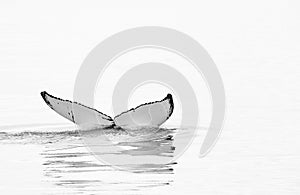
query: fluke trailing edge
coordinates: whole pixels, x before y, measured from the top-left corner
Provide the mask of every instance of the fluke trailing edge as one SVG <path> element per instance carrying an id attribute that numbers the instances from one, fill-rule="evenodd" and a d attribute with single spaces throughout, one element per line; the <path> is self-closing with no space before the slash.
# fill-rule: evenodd
<path id="1" fill-rule="evenodd" d="M 123 112 L 114 117 L 114 119 L 107 115 L 93 108 L 91 108 L 80 103 L 74 102 L 68 100 L 64 100 L 53 96 L 49 94 L 44 90 L 41 95 L 48 106 L 56 112 L 62 116 L 76 124 L 85 126 L 91 128 L 97 128 L 118 127 L 124 129 L 128 129 L 132 130 L 137 129 L 144 127 L 158 127 L 161 125 L 172 115 L 174 107 L 173 99 L 171 94 L 169 94 L 163 99 L 159 101 L 151 102 L 143 104 L 129 110 Z"/>

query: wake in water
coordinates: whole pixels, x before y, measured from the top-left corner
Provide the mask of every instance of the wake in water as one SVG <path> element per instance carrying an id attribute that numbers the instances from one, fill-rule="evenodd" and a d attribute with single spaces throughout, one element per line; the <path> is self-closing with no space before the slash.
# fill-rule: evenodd
<path id="1" fill-rule="evenodd" d="M 55 189 L 59 192 L 70 192 L 70 194 L 80 193 L 83 191 L 93 193 L 102 191 L 119 189 L 125 191 L 138 191 L 144 188 L 168 186 L 172 183 L 173 167 L 176 163 L 153 163 L 141 160 L 145 157 L 158 158 L 168 158 L 174 153 L 173 138 L 173 134 L 177 131 L 174 129 L 156 129 L 156 134 L 148 134 L 146 129 L 141 129 L 141 135 L 133 134 L 124 130 L 111 128 L 88 130 L 72 129 L 59 131 L 59 127 L 54 131 L 45 129 L 38 131 L 23 130 L 18 132 L 0 132 L 0 145 L 8 150 L 14 151 L 10 158 L 14 158 L 19 162 L 23 162 L 18 159 L 20 154 L 35 156 L 33 160 L 37 160 L 41 163 L 40 167 L 35 167 L 42 170 L 43 182 L 57 186 L 55 188 L 51 188 L 51 191 Z M 95 140 L 93 146 L 86 142 L 91 139 Z M 128 157 L 137 160 L 129 161 L 122 161 Z M 116 159 L 117 161 L 108 162 L 110 158 Z M 112 177 L 112 175 L 121 175 L 120 177 Z M 127 177 L 131 174 L 136 174 L 135 176 Z M 32 154 L 36 149 L 38 153 Z M 127 175 L 126 180 L 122 175 Z"/>
<path id="2" fill-rule="evenodd" d="M 9 127 L 0 128 L 0 148 L 13 152 L 8 156 L 15 162 L 21 162 L 22 166 L 24 162 L 22 156 L 29 156 L 30 161 L 37 161 L 41 167 L 31 167 L 42 171 L 43 178 L 42 182 L 56 186 L 48 190 L 54 193 L 59 193 L 80 194 L 84 191 L 93 194 L 103 191 L 105 193 L 109 190 L 119 190 L 123 192 L 127 191 L 131 194 L 150 188 L 167 187 L 173 183 L 174 175 L 174 169 L 177 163 L 172 161 L 178 144 L 182 143 L 190 133 L 192 129 L 167 129 L 163 128 L 149 129 L 145 128 L 135 132 L 112 128 L 96 129 L 92 130 L 76 129 L 74 126 L 42 124 L 34 125 L 18 127 L 19 131 L 11 132 Z M 37 181 L 41 181 L 38 177 Z M 23 174 L 18 171 L 18 174 Z"/>
<path id="3" fill-rule="evenodd" d="M 167 129 L 163 128 L 151 129 L 151 133 L 149 129 L 140 129 L 140 131 L 135 133 L 129 132 L 125 130 L 121 129 L 109 128 L 103 129 L 81 130 L 80 129 L 70 130 L 64 130 L 58 131 L 60 130 L 50 131 L 45 130 L 39 131 L 25 131 L 27 130 L 16 132 L 0 131 L 0 143 L 4 144 L 5 143 L 9 143 L 36 144 L 51 143 L 68 141 L 73 140 L 80 140 L 84 137 L 96 137 L 100 138 L 104 136 L 114 142 L 131 142 L 152 141 L 161 139 L 162 140 L 166 139 L 167 140 L 172 140 L 173 135 L 176 129 Z"/>

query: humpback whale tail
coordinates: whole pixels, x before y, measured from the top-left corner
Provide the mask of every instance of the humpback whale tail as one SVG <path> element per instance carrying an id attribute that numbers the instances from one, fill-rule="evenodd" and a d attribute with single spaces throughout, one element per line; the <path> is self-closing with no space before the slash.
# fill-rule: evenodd
<path id="1" fill-rule="evenodd" d="M 81 125 L 85 125 L 92 128 L 96 128 L 117 127 L 124 129 L 131 129 L 129 130 L 138 129 L 144 127 L 158 127 L 161 125 L 172 115 L 174 107 L 173 99 L 171 94 L 168 94 L 163 100 L 157 101 L 142 104 L 136 107 L 123 112 L 114 117 L 114 119 L 107 115 L 93 108 L 91 108 L 80 103 L 61 99 L 49 94 L 45 91 L 41 92 L 42 97 L 48 106 L 57 113 L 76 124 Z"/>

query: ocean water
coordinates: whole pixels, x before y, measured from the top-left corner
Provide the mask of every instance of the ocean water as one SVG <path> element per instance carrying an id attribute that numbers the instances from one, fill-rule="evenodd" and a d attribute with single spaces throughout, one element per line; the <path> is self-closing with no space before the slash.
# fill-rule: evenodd
<path id="1" fill-rule="evenodd" d="M 123 130 L 109 129 L 81 130 L 76 127 L 69 126 L 53 125 L 37 125 L 40 130 L 32 131 L 20 130 L 12 132 L 10 131 L 4 131 L 0 132 L 0 140 L 2 160 L 0 164 L 1 169 L 1 191 L 6 194 L 16 193 L 45 194 L 97 194 L 101 193 L 106 194 L 144 194 L 151 193 L 152 190 L 165 190 L 173 185 L 175 177 L 176 160 L 172 160 L 176 149 L 176 145 L 174 145 L 174 136 L 176 133 L 176 140 L 185 139 L 189 134 L 190 129 L 159 129 L 153 134 L 140 133 L 139 137 Z M 139 157 L 139 159 L 144 157 L 157 158 L 168 158 L 166 163 L 156 163 L 160 161 L 129 161 L 133 164 L 124 163 L 122 159 L 124 155 L 134 158 Z M 83 139 L 87 137 L 92 137 L 100 141 L 92 147 L 101 147 L 102 151 L 97 153 L 88 149 L 87 145 Z M 112 165 L 110 162 L 100 162 L 108 155 L 113 155 L 113 158 L 120 159 L 117 163 Z M 112 150 L 112 146 L 119 147 L 118 151 Z M 110 142 L 105 141 L 108 137 Z M 201 131 L 203 136 L 204 131 Z"/>
<path id="2" fill-rule="evenodd" d="M 29 129 L 39 129 L 37 130 L 20 130 L 20 126 L 17 131 L 0 131 L 0 149 L 1 153 L 0 170 L 1 174 L 0 181 L 1 193 L 6 194 L 163 194 L 167 193 L 176 194 L 185 193 L 196 194 L 200 193 L 209 194 L 262 194 L 266 193 L 277 194 L 297 194 L 299 190 L 300 155 L 297 147 L 299 132 L 291 137 L 288 131 L 281 131 L 279 136 L 271 135 L 266 131 L 255 132 L 247 135 L 228 130 L 224 132 L 214 150 L 207 156 L 203 158 L 198 157 L 201 141 L 207 132 L 207 128 L 199 128 L 190 146 L 181 157 L 169 163 L 145 162 L 140 161 L 130 164 L 123 163 L 122 159 L 124 155 L 134 157 L 171 158 L 176 149 L 176 144 L 185 139 L 191 129 L 161 129 L 155 133 L 141 137 L 133 136 L 126 132 L 113 129 L 85 131 L 81 131 L 74 126 L 57 124 L 53 125 L 48 124 L 44 126 L 40 124 L 35 127 L 31 125 Z M 103 148 L 97 155 L 90 150 L 83 139 L 87 137 L 92 137 L 100 141 L 96 146 Z M 119 159 L 120 164 L 112 165 L 102 161 L 106 155 Z M 120 146 L 119 151 L 111 150 L 111 145 Z M 108 138 L 113 141 L 108 143 L 102 142 Z M 245 131 L 241 127 L 239 131 Z"/>

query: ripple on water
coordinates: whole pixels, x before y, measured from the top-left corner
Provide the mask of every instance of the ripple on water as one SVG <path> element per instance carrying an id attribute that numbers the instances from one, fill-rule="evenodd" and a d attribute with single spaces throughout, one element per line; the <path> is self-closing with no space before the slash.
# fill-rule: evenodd
<path id="1" fill-rule="evenodd" d="M 173 145 L 173 135 L 177 129 L 160 129 L 154 134 L 147 134 L 133 135 L 127 132 L 114 129 L 107 129 L 105 130 L 80 131 L 76 130 L 68 131 L 44 132 L 27 131 L 15 133 L 0 132 L 0 144 L 32 144 L 37 145 L 43 149 L 39 154 L 42 160 L 43 180 L 44 182 L 61 188 L 67 192 L 73 193 L 107 191 L 114 190 L 122 192 L 132 192 L 142 190 L 146 188 L 168 186 L 173 182 L 174 166 L 177 163 L 161 164 L 147 162 L 128 164 L 115 164 L 114 166 L 101 162 L 96 158 L 94 153 L 87 149 L 82 136 L 87 137 L 92 137 L 99 140 L 97 147 L 108 148 L 100 151 L 97 155 L 112 155 L 118 158 L 123 155 L 134 157 L 151 156 L 158 158 L 171 157 L 175 149 Z M 109 151 L 111 145 L 118 146 L 118 151 Z M 108 138 L 111 142 L 102 143 L 103 137 Z"/>

